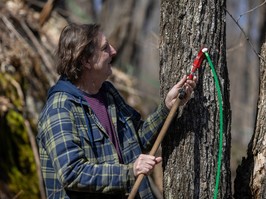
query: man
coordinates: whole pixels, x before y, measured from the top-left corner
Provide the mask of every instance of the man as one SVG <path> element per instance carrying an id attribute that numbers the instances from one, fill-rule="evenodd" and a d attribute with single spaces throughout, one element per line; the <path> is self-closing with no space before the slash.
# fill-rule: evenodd
<path id="1" fill-rule="evenodd" d="M 106 80 L 112 73 L 111 62 L 116 53 L 116 51 L 100 30 L 99 25 L 93 24 L 72 24 L 65 27 L 60 36 L 57 54 L 58 59 L 57 68 L 60 79 L 49 91 L 47 101 L 39 119 L 37 140 L 39 147 L 42 171 L 46 190 L 47 198 L 67 198 L 110 198 L 119 199 L 126 198 L 132 187 L 137 176 L 142 173 L 148 175 L 153 169 L 155 165 L 161 162 L 162 158 L 141 153 L 150 149 L 178 94 L 179 88 L 184 87 L 186 92 L 186 98 L 181 102 L 186 103 L 196 85 L 196 79 L 187 81 L 186 76 L 170 90 L 164 102 L 159 105 L 157 109 L 146 121 L 142 121 L 139 113 L 126 103 L 112 84 Z M 154 198 L 147 177 L 145 177 L 140 186 L 137 198 Z"/>

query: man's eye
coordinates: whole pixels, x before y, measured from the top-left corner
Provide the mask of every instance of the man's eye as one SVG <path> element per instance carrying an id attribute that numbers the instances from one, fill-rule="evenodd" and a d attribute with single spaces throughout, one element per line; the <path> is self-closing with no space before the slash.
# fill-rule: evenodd
<path id="1" fill-rule="evenodd" d="M 102 48 L 103 52 L 105 50 L 107 50 L 108 46 L 109 45 L 104 45 Z"/>

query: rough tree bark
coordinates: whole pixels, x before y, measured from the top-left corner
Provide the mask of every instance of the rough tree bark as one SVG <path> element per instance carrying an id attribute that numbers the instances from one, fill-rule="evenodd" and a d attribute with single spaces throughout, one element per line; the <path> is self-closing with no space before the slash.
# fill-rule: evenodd
<path id="1" fill-rule="evenodd" d="M 223 100 L 224 125 L 221 173 L 219 188 L 218 198 L 231 198 L 230 147 L 230 135 L 231 113 L 229 101 L 229 82 L 226 61 L 225 22 L 225 12 L 223 8 L 227 5 L 225 0 L 216 0 L 212 1 L 208 0 L 197 1 L 187 0 L 161 0 L 161 22 L 160 67 L 161 97 L 163 98 L 176 81 L 189 72 L 192 62 L 201 46 L 204 44 L 208 47 L 210 56 L 216 69 L 222 90 Z M 217 169 L 219 137 L 219 111 L 217 93 L 211 71 L 207 63 L 204 62 L 198 74 L 198 82 L 196 90 L 194 92 L 194 96 L 182 110 L 182 116 L 178 117 L 173 123 L 169 131 L 162 144 L 163 156 L 164 182 L 164 198 L 212 198 L 214 193 L 215 185 L 215 178 Z"/>
<path id="2" fill-rule="evenodd" d="M 266 120 L 265 116 L 266 114 L 266 107 L 265 103 L 266 97 L 266 61 L 266 44 L 265 42 L 262 48 L 261 53 L 262 58 L 260 62 L 260 78 L 259 97 L 257 107 L 257 114 L 255 130 L 249 145 L 247 153 L 247 158 L 243 158 L 241 165 L 237 168 L 237 175 L 235 181 L 235 193 L 234 195 L 236 199 L 240 199 L 251 198 L 261 199 L 266 198 L 266 170 L 265 166 L 266 158 L 266 139 L 265 135 L 266 127 L 265 128 Z"/>

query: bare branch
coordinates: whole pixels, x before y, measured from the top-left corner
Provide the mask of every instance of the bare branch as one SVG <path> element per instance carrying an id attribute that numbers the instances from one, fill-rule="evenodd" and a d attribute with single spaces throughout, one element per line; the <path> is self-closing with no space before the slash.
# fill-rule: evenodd
<path id="1" fill-rule="evenodd" d="M 44 187 L 43 180 L 41 172 L 40 161 L 39 157 L 38 150 L 35 140 L 35 137 L 33 133 L 28 120 L 24 120 L 26 121 L 24 123 L 27 130 L 27 132 L 29 139 L 33 152 L 34 158 L 35 160 L 37 173 L 39 181 L 39 187 L 40 191 L 41 199 L 45 199 L 45 191 Z"/>
<path id="2" fill-rule="evenodd" d="M 239 44 L 227 49 L 227 51 L 226 49 L 227 53 L 237 50 L 243 47 L 244 46 L 243 42 L 240 42 Z"/>
<path id="3" fill-rule="evenodd" d="M 54 0 L 48 0 L 46 4 L 44 6 L 40 14 L 39 20 L 40 26 L 44 26 L 43 25 L 49 18 L 52 11 L 54 7 Z"/>
<path id="4" fill-rule="evenodd" d="M 243 16 L 251 12 L 252 12 L 260 7 L 262 7 L 266 2 L 266 0 L 264 2 L 257 6 L 242 14 L 241 13 L 239 17 L 236 21 L 238 22 L 242 16 Z"/>
<path id="5" fill-rule="evenodd" d="M 51 74 L 52 78 L 49 78 L 49 82 L 51 86 L 52 84 L 56 78 L 56 74 L 55 76 L 53 69 L 53 65 L 51 61 L 50 61 L 48 56 L 46 56 L 46 53 L 42 46 L 38 41 L 36 37 L 34 35 L 30 29 L 23 20 L 19 20 L 21 25 L 23 29 L 26 33 L 33 43 L 33 44 L 35 47 L 41 58 L 45 64 L 46 68 L 50 74 Z"/>
<path id="6" fill-rule="evenodd" d="M 23 43 L 26 47 L 32 50 L 33 53 L 34 51 L 34 50 L 27 42 L 22 35 L 18 32 L 14 26 L 7 17 L 1 14 L 0 16 L 3 22 L 10 31 L 15 35 L 17 39 Z"/>
<path id="7" fill-rule="evenodd" d="M 224 8 L 228 14 L 237 25 L 243 34 L 246 39 L 250 45 L 253 51 L 258 57 L 259 58 L 262 60 L 263 60 L 262 56 L 257 52 L 253 44 L 250 40 L 248 36 L 247 36 L 245 32 L 238 22 L 236 20 L 226 8 L 224 6 Z"/>

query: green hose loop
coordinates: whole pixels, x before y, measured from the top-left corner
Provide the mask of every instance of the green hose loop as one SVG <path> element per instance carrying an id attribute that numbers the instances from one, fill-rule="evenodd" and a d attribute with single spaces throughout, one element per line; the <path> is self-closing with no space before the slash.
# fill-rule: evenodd
<path id="1" fill-rule="evenodd" d="M 221 170 L 222 153 L 223 137 L 223 112 L 222 97 L 221 90 L 218 78 L 214 67 L 209 55 L 207 51 L 204 53 L 210 66 L 213 76 L 215 82 L 215 86 L 217 90 L 218 94 L 219 110 L 220 125 L 219 140 L 219 145 L 218 158 L 218 162 L 217 169 L 215 186 L 214 195 L 213 199 L 217 199 L 219 185 Z"/>

